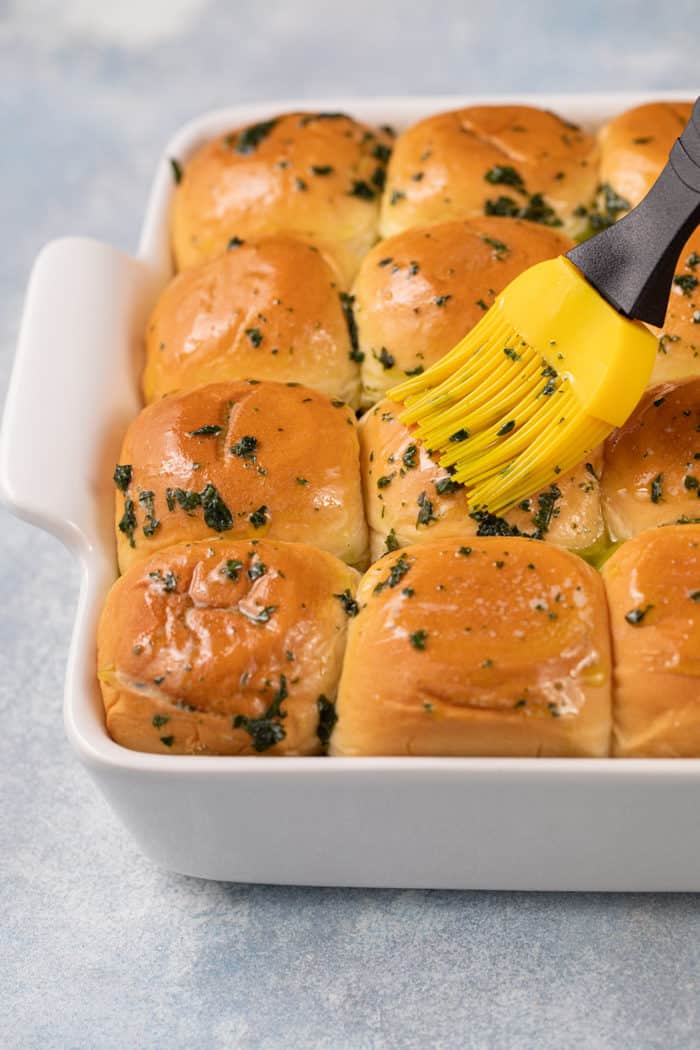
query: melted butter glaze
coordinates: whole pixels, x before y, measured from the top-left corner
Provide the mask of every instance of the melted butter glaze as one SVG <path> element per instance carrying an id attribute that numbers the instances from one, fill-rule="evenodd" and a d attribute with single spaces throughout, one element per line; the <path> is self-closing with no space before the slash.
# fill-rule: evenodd
<path id="1" fill-rule="evenodd" d="M 145 409 L 129 428 L 121 452 L 121 462 L 132 464 L 129 491 L 116 493 L 116 521 L 120 521 L 126 497 L 133 501 L 137 522 L 131 547 L 125 534 L 118 532 L 120 563 L 123 569 L 154 551 L 184 540 L 217 536 L 221 530 L 229 537 L 269 538 L 312 543 L 354 564 L 366 561 L 367 539 L 359 472 L 359 448 L 354 413 L 346 406 L 299 385 L 238 382 L 211 385 L 182 395 L 161 400 Z M 211 485 L 225 506 L 218 514 L 208 514 L 200 496 Z M 142 492 L 152 493 L 153 512 L 159 526 L 150 534 L 145 508 L 139 498 Z"/>
<path id="2" fill-rule="evenodd" d="M 303 545 L 221 540 L 174 546 L 131 569 L 111 590 L 101 622 L 99 659 L 109 727 L 116 740 L 141 750 L 159 750 L 158 723 L 168 726 L 166 739 L 174 735 L 176 751 L 205 750 L 215 753 L 237 753 L 251 748 L 248 732 L 233 725 L 233 717 L 262 718 L 277 694 L 284 693 L 284 740 L 273 753 L 312 753 L 317 749 L 318 697 L 334 698 L 340 669 L 348 616 L 336 595 L 354 590 L 358 574 L 329 555 Z"/>

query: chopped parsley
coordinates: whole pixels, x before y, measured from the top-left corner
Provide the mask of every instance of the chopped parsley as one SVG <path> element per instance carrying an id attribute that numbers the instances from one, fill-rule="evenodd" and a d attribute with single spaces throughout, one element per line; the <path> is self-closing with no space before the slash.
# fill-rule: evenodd
<path id="1" fill-rule="evenodd" d="M 455 443 L 460 442 L 466 440 L 469 436 L 469 432 L 466 428 L 462 428 L 455 432 L 449 437 L 449 441 Z"/>
<path id="2" fill-rule="evenodd" d="M 267 522 L 267 505 L 262 505 L 249 515 L 248 519 L 255 529 L 263 527 Z"/>
<path id="3" fill-rule="evenodd" d="M 281 704 L 289 696 L 286 676 L 281 674 L 279 688 L 275 693 L 272 701 L 262 717 L 252 719 L 240 714 L 235 716 L 232 721 L 233 728 L 242 728 L 250 735 L 254 749 L 258 754 L 267 751 L 285 738 L 286 732 L 280 721 L 286 717 L 286 712 L 281 711 Z"/>
<path id="4" fill-rule="evenodd" d="M 497 261 L 500 261 L 505 258 L 510 249 L 504 242 L 490 236 L 482 235 L 482 241 L 488 245 L 493 249 L 493 254 Z"/>
<path id="5" fill-rule="evenodd" d="M 127 538 L 131 547 L 135 547 L 134 532 L 137 526 L 137 523 L 133 500 L 127 496 L 125 501 L 123 514 L 118 524 L 118 528 Z"/>
<path id="6" fill-rule="evenodd" d="M 227 559 L 225 566 L 220 570 L 222 574 L 235 581 L 239 579 L 239 571 L 243 566 L 243 562 L 238 559 Z"/>
<path id="7" fill-rule="evenodd" d="M 154 492 L 150 490 L 144 490 L 139 493 L 139 501 L 146 511 L 146 517 L 143 526 L 143 532 L 145 536 L 150 537 L 155 533 L 160 526 L 160 521 L 157 520 L 154 513 Z"/>
<path id="8" fill-rule="evenodd" d="M 653 503 L 657 504 L 662 500 L 663 492 L 663 472 L 660 472 L 652 481 L 650 487 L 650 498 Z"/>
<path id="9" fill-rule="evenodd" d="M 170 715 L 166 713 L 167 714 L 155 714 L 152 719 L 152 726 L 157 729 L 161 728 L 170 720 Z"/>
<path id="10" fill-rule="evenodd" d="M 351 618 L 357 616 L 359 612 L 359 607 L 350 590 L 347 587 L 341 594 L 334 594 L 334 597 L 339 600 L 346 614 Z"/>
<path id="11" fill-rule="evenodd" d="M 524 181 L 521 176 L 513 166 L 501 165 L 495 165 L 484 174 L 484 180 L 493 185 L 507 185 L 512 187 L 523 193 L 526 193 Z"/>
<path id="12" fill-rule="evenodd" d="M 435 483 L 436 491 L 438 495 L 445 495 L 450 494 L 459 488 L 459 484 L 455 482 L 449 477 L 444 477 L 436 480 Z"/>
<path id="13" fill-rule="evenodd" d="M 177 577 L 172 571 L 168 570 L 164 573 L 160 570 L 156 570 L 148 573 L 151 579 L 162 584 L 162 590 L 166 593 L 171 593 L 175 591 L 177 587 Z"/>
<path id="14" fill-rule="evenodd" d="M 245 243 L 243 239 L 235 235 L 228 240 L 227 246 L 227 250 L 231 250 L 237 248 L 241 246 Z"/>
<path id="15" fill-rule="evenodd" d="M 132 466 L 128 464 L 122 465 L 117 464 L 115 467 L 113 478 L 116 486 L 121 492 L 125 493 L 130 485 L 132 477 Z"/>
<path id="16" fill-rule="evenodd" d="M 380 354 L 376 357 L 382 365 L 384 370 L 388 370 L 394 367 L 395 361 L 394 357 L 388 351 L 386 347 L 382 347 Z"/>
<path id="17" fill-rule="evenodd" d="M 317 736 L 325 752 L 327 750 L 331 734 L 338 718 L 335 704 L 324 695 L 320 694 L 317 701 L 319 716 L 317 731 Z"/>
<path id="18" fill-rule="evenodd" d="M 405 554 L 401 554 L 393 564 L 386 579 L 377 584 L 374 588 L 374 593 L 380 593 L 387 587 L 396 588 L 409 570 L 410 565 Z"/>
<path id="19" fill-rule="evenodd" d="M 359 348 L 359 339 L 358 330 L 353 308 L 355 300 L 354 296 L 345 292 L 340 292 L 339 296 L 348 331 L 351 345 L 351 350 L 349 356 L 351 360 L 361 363 L 364 359 L 364 354 Z"/>
<path id="20" fill-rule="evenodd" d="M 385 546 L 386 552 L 392 552 L 398 549 L 400 545 L 394 529 L 392 528 L 387 535 L 385 541 Z"/>
<path id="21" fill-rule="evenodd" d="M 508 434 L 515 428 L 516 422 L 515 420 L 509 420 L 501 426 L 501 428 L 497 431 L 496 436 L 504 436 Z"/>
<path id="22" fill-rule="evenodd" d="M 406 449 L 402 458 L 403 463 L 406 469 L 413 469 L 417 467 L 418 463 L 417 457 L 418 453 L 417 446 L 414 444 L 410 444 Z"/>
<path id="23" fill-rule="evenodd" d="M 445 306 L 446 304 L 452 297 L 450 294 L 444 294 L 434 298 L 433 301 L 436 306 L 441 307 Z"/>
<path id="24" fill-rule="evenodd" d="M 257 624 L 263 624 L 269 622 L 273 613 L 277 611 L 277 606 L 273 605 L 262 607 L 257 613 L 253 613 L 239 606 L 239 611 L 250 621 Z"/>
<path id="25" fill-rule="evenodd" d="M 253 458 L 258 444 L 257 438 L 251 435 L 244 435 L 229 448 L 232 454 L 241 458 Z"/>
<path id="26" fill-rule="evenodd" d="M 210 424 L 202 426 L 195 430 L 190 432 L 188 436 L 217 436 L 222 433 L 222 428 L 220 425 Z"/>
<path id="27" fill-rule="evenodd" d="M 375 191 L 367 181 L 355 179 L 348 194 L 363 200 L 372 201 L 374 200 L 376 195 Z"/>
<path id="28" fill-rule="evenodd" d="M 561 497 L 561 491 L 557 485 L 553 484 L 547 491 L 538 495 L 538 508 L 531 518 L 536 530 L 535 538 L 540 539 L 548 532 L 553 517 L 557 516 L 556 503 Z"/>
<path id="29" fill-rule="evenodd" d="M 183 173 L 182 167 L 176 158 L 170 158 L 170 163 L 173 179 L 176 185 L 179 185 L 182 179 Z"/>
<path id="30" fill-rule="evenodd" d="M 414 632 L 409 635 L 412 646 L 418 650 L 424 650 L 427 636 L 427 631 L 421 629 Z"/>
<path id="31" fill-rule="evenodd" d="M 694 292 L 698 285 L 699 281 L 696 277 L 690 274 L 679 274 L 674 276 L 673 280 L 673 284 L 681 289 L 684 296 L 689 296 Z"/>
<path id="32" fill-rule="evenodd" d="M 262 141 L 270 134 L 279 121 L 275 118 L 270 120 L 251 125 L 245 128 L 237 134 L 228 137 L 227 143 L 234 148 L 236 152 L 244 155 L 254 152 Z"/>
<path id="33" fill-rule="evenodd" d="M 205 521 L 208 527 L 218 532 L 222 532 L 231 528 L 233 524 L 233 518 L 230 510 L 214 486 L 209 482 L 200 495 Z"/>
<path id="34" fill-rule="evenodd" d="M 334 171 L 333 165 L 311 165 L 311 171 L 314 175 L 321 176 L 327 176 L 331 175 Z"/>
<path id="35" fill-rule="evenodd" d="M 256 561 L 248 568 L 247 573 L 248 578 L 253 581 L 265 575 L 267 571 L 266 565 L 261 561 Z"/>
<path id="36" fill-rule="evenodd" d="M 647 613 L 653 608 L 653 604 L 649 604 L 642 608 L 634 608 L 625 614 L 625 620 L 631 625 L 636 626 L 642 623 Z"/>
<path id="37" fill-rule="evenodd" d="M 200 506 L 202 501 L 200 493 L 192 490 L 186 490 L 179 488 L 172 488 L 168 487 L 166 490 L 166 499 L 168 510 L 172 512 L 177 504 L 189 514 L 196 508 Z"/>
<path id="38" fill-rule="evenodd" d="M 416 521 L 416 526 L 424 525 L 427 526 L 432 522 L 438 520 L 433 511 L 433 505 L 426 495 L 425 491 L 421 491 L 417 499 L 419 510 Z"/>
<path id="39" fill-rule="evenodd" d="M 252 327 L 245 329 L 245 334 L 248 338 L 252 346 L 256 348 L 260 346 L 263 340 L 263 336 L 258 327 Z"/>

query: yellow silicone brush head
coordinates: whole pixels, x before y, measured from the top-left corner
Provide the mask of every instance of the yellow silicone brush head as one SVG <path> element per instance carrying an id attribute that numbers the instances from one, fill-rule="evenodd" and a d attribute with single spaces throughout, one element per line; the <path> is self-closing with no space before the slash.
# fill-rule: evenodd
<path id="1" fill-rule="evenodd" d="M 511 282 L 473 330 L 457 346 L 431 368 L 388 392 L 391 398 L 406 405 L 400 420 L 416 426 L 416 435 L 428 449 L 439 452 L 441 465 L 451 469 L 454 480 L 465 484 L 472 511 L 486 510 L 498 514 L 555 481 L 558 474 L 582 461 L 616 427 L 628 418 L 650 380 L 658 341 L 643 324 L 625 318 L 609 305 L 566 258 L 561 257 L 533 266 Z"/>

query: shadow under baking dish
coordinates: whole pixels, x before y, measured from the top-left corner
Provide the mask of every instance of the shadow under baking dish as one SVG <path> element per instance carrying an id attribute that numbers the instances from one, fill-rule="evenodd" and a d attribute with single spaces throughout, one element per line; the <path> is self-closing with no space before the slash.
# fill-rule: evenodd
<path id="1" fill-rule="evenodd" d="M 700 802 L 700 760 L 429 758 L 301 758 L 176 756 L 135 753 L 115 744 L 106 733 L 95 667 L 96 626 L 104 596 L 117 574 L 114 548 L 111 475 L 125 428 L 141 406 L 142 334 L 152 303 L 172 272 L 167 224 L 173 185 L 169 157 L 184 161 L 199 144 L 225 130 L 289 109 L 345 111 L 369 123 L 404 126 L 434 112 L 479 102 L 526 102 L 550 108 L 590 128 L 623 109 L 658 96 L 624 93 L 608 94 L 275 101 L 239 106 L 205 115 L 182 128 L 169 143 L 158 163 L 137 257 L 86 238 L 68 238 L 49 244 L 40 254 L 31 277 L 4 418 L 0 466 L 0 494 L 13 513 L 57 535 L 78 556 L 83 574 L 66 676 L 64 714 L 67 733 L 77 753 L 144 852 L 163 867 L 189 875 L 235 881 L 356 886 L 568 890 L 700 890 L 700 837 L 696 813 Z M 61 442 L 29 447 L 24 435 L 41 421 L 42 432 L 61 434 Z M 663 93 L 665 98 L 690 98 L 690 92 Z"/>

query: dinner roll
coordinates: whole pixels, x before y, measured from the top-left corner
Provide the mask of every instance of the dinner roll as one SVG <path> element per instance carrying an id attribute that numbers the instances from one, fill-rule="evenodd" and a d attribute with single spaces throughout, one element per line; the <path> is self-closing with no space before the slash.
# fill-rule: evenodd
<path id="1" fill-rule="evenodd" d="M 334 700 L 341 667 L 348 620 L 355 612 L 354 594 L 358 573 L 330 555 L 304 544 L 214 539 L 170 546 L 134 566 L 111 587 L 98 628 L 98 667 L 109 735 L 118 743 L 133 750 L 170 754 L 313 754 L 321 751 L 335 719 Z"/>
<path id="2" fill-rule="evenodd" d="M 289 113 L 232 131 L 201 146 L 185 164 L 175 194 L 172 217 L 172 240 L 177 269 L 193 266 L 224 251 L 232 238 L 246 238 L 281 232 L 291 233 L 328 251 L 336 260 L 346 280 L 351 280 L 361 259 L 377 237 L 378 207 L 392 140 L 387 130 L 373 129 L 339 113 Z"/>
<path id="3" fill-rule="evenodd" d="M 665 166 L 674 141 L 679 137 L 691 115 L 692 102 L 683 102 L 654 102 L 635 107 L 622 113 L 606 124 L 599 133 L 601 152 L 601 177 L 603 184 L 603 212 L 612 200 L 613 208 L 610 218 L 616 218 L 641 201 Z M 697 291 L 700 274 L 700 232 L 694 231 L 681 253 L 663 328 L 652 328 L 659 335 L 659 349 L 652 378 L 653 383 L 700 374 L 700 296 Z"/>
<path id="4" fill-rule="evenodd" d="M 377 244 L 362 263 L 353 291 L 362 365 L 362 403 L 373 404 L 394 385 L 430 366 L 456 345 L 478 321 L 504 287 L 528 266 L 567 252 L 573 243 L 557 230 L 516 219 L 481 216 L 467 221 L 459 220 L 410 229 Z"/>
<path id="5" fill-rule="evenodd" d="M 601 128 L 598 135 L 600 146 L 600 180 L 626 201 L 626 210 L 638 204 L 652 186 L 666 162 L 675 139 L 679 137 L 691 115 L 692 102 L 678 102 L 658 101 L 637 106 L 620 113 Z"/>
<path id="6" fill-rule="evenodd" d="M 609 437 L 605 445 L 605 464 L 602 482 L 602 494 L 604 513 L 611 536 L 617 540 L 626 539 L 650 527 L 690 519 L 700 519 L 700 378 L 677 384 L 661 384 L 646 393 L 628 421 Z"/>
<path id="7" fill-rule="evenodd" d="M 380 233 L 385 238 L 411 226 L 450 219 L 473 217 L 486 214 L 515 215 L 547 225 L 563 225 L 567 232 L 576 233 L 583 223 L 576 211 L 594 198 L 597 182 L 598 147 L 594 137 L 547 110 L 515 105 L 478 105 L 440 113 L 418 122 L 398 137 L 389 166 L 381 210 Z"/>
<path id="8" fill-rule="evenodd" d="M 700 757 L 700 525 L 684 525 L 648 530 L 621 546 L 605 564 L 602 571 L 608 598 L 614 651 L 613 752 L 618 757 Z"/>
<path id="9" fill-rule="evenodd" d="M 493 537 L 470 540 L 449 539 L 413 546 L 379 560 L 364 576 L 356 593 L 360 612 L 351 623 L 337 703 L 338 720 L 331 742 L 331 753 L 339 756 L 365 755 L 602 756 L 608 754 L 610 730 L 610 659 L 607 614 L 603 587 L 599 575 L 579 557 L 548 544 L 520 538 Z"/>
<path id="10" fill-rule="evenodd" d="M 143 378 L 144 395 L 147 402 L 178 390 L 227 379 L 252 378 L 303 382 L 324 394 L 356 404 L 359 396 L 359 356 L 351 337 L 350 299 L 340 290 L 336 271 L 317 249 L 288 237 L 277 237 L 236 245 L 222 256 L 179 275 L 163 291 L 148 322 L 146 334 L 146 365 Z"/>
<path id="11" fill-rule="evenodd" d="M 604 528 L 599 489 L 603 455 L 598 449 L 587 462 L 559 477 L 556 483 L 501 516 L 483 515 L 477 520 L 470 517 L 464 487 L 452 481 L 449 475 L 415 438 L 414 429 L 399 422 L 400 407 L 386 399 L 367 412 L 360 422 L 361 460 L 366 512 L 369 525 L 372 558 L 405 545 L 442 538 L 486 534 L 523 533 L 544 538 L 557 545 L 593 555 L 604 542 Z"/>
<path id="12" fill-rule="evenodd" d="M 269 382 L 233 381 L 203 387 L 156 402 L 144 409 L 128 427 L 114 476 L 116 485 L 116 531 L 121 571 L 171 544 L 225 534 L 227 538 L 250 537 L 303 542 L 317 546 L 352 564 L 367 564 L 368 542 L 361 491 L 358 438 L 354 412 L 341 402 L 331 401 L 306 387 Z"/>
<path id="13" fill-rule="evenodd" d="M 696 230 L 686 243 L 676 268 L 664 325 L 661 329 L 653 328 L 659 337 L 658 351 L 652 376 L 652 383 L 668 380 L 676 380 L 695 375 L 700 377 L 700 230 Z"/>

